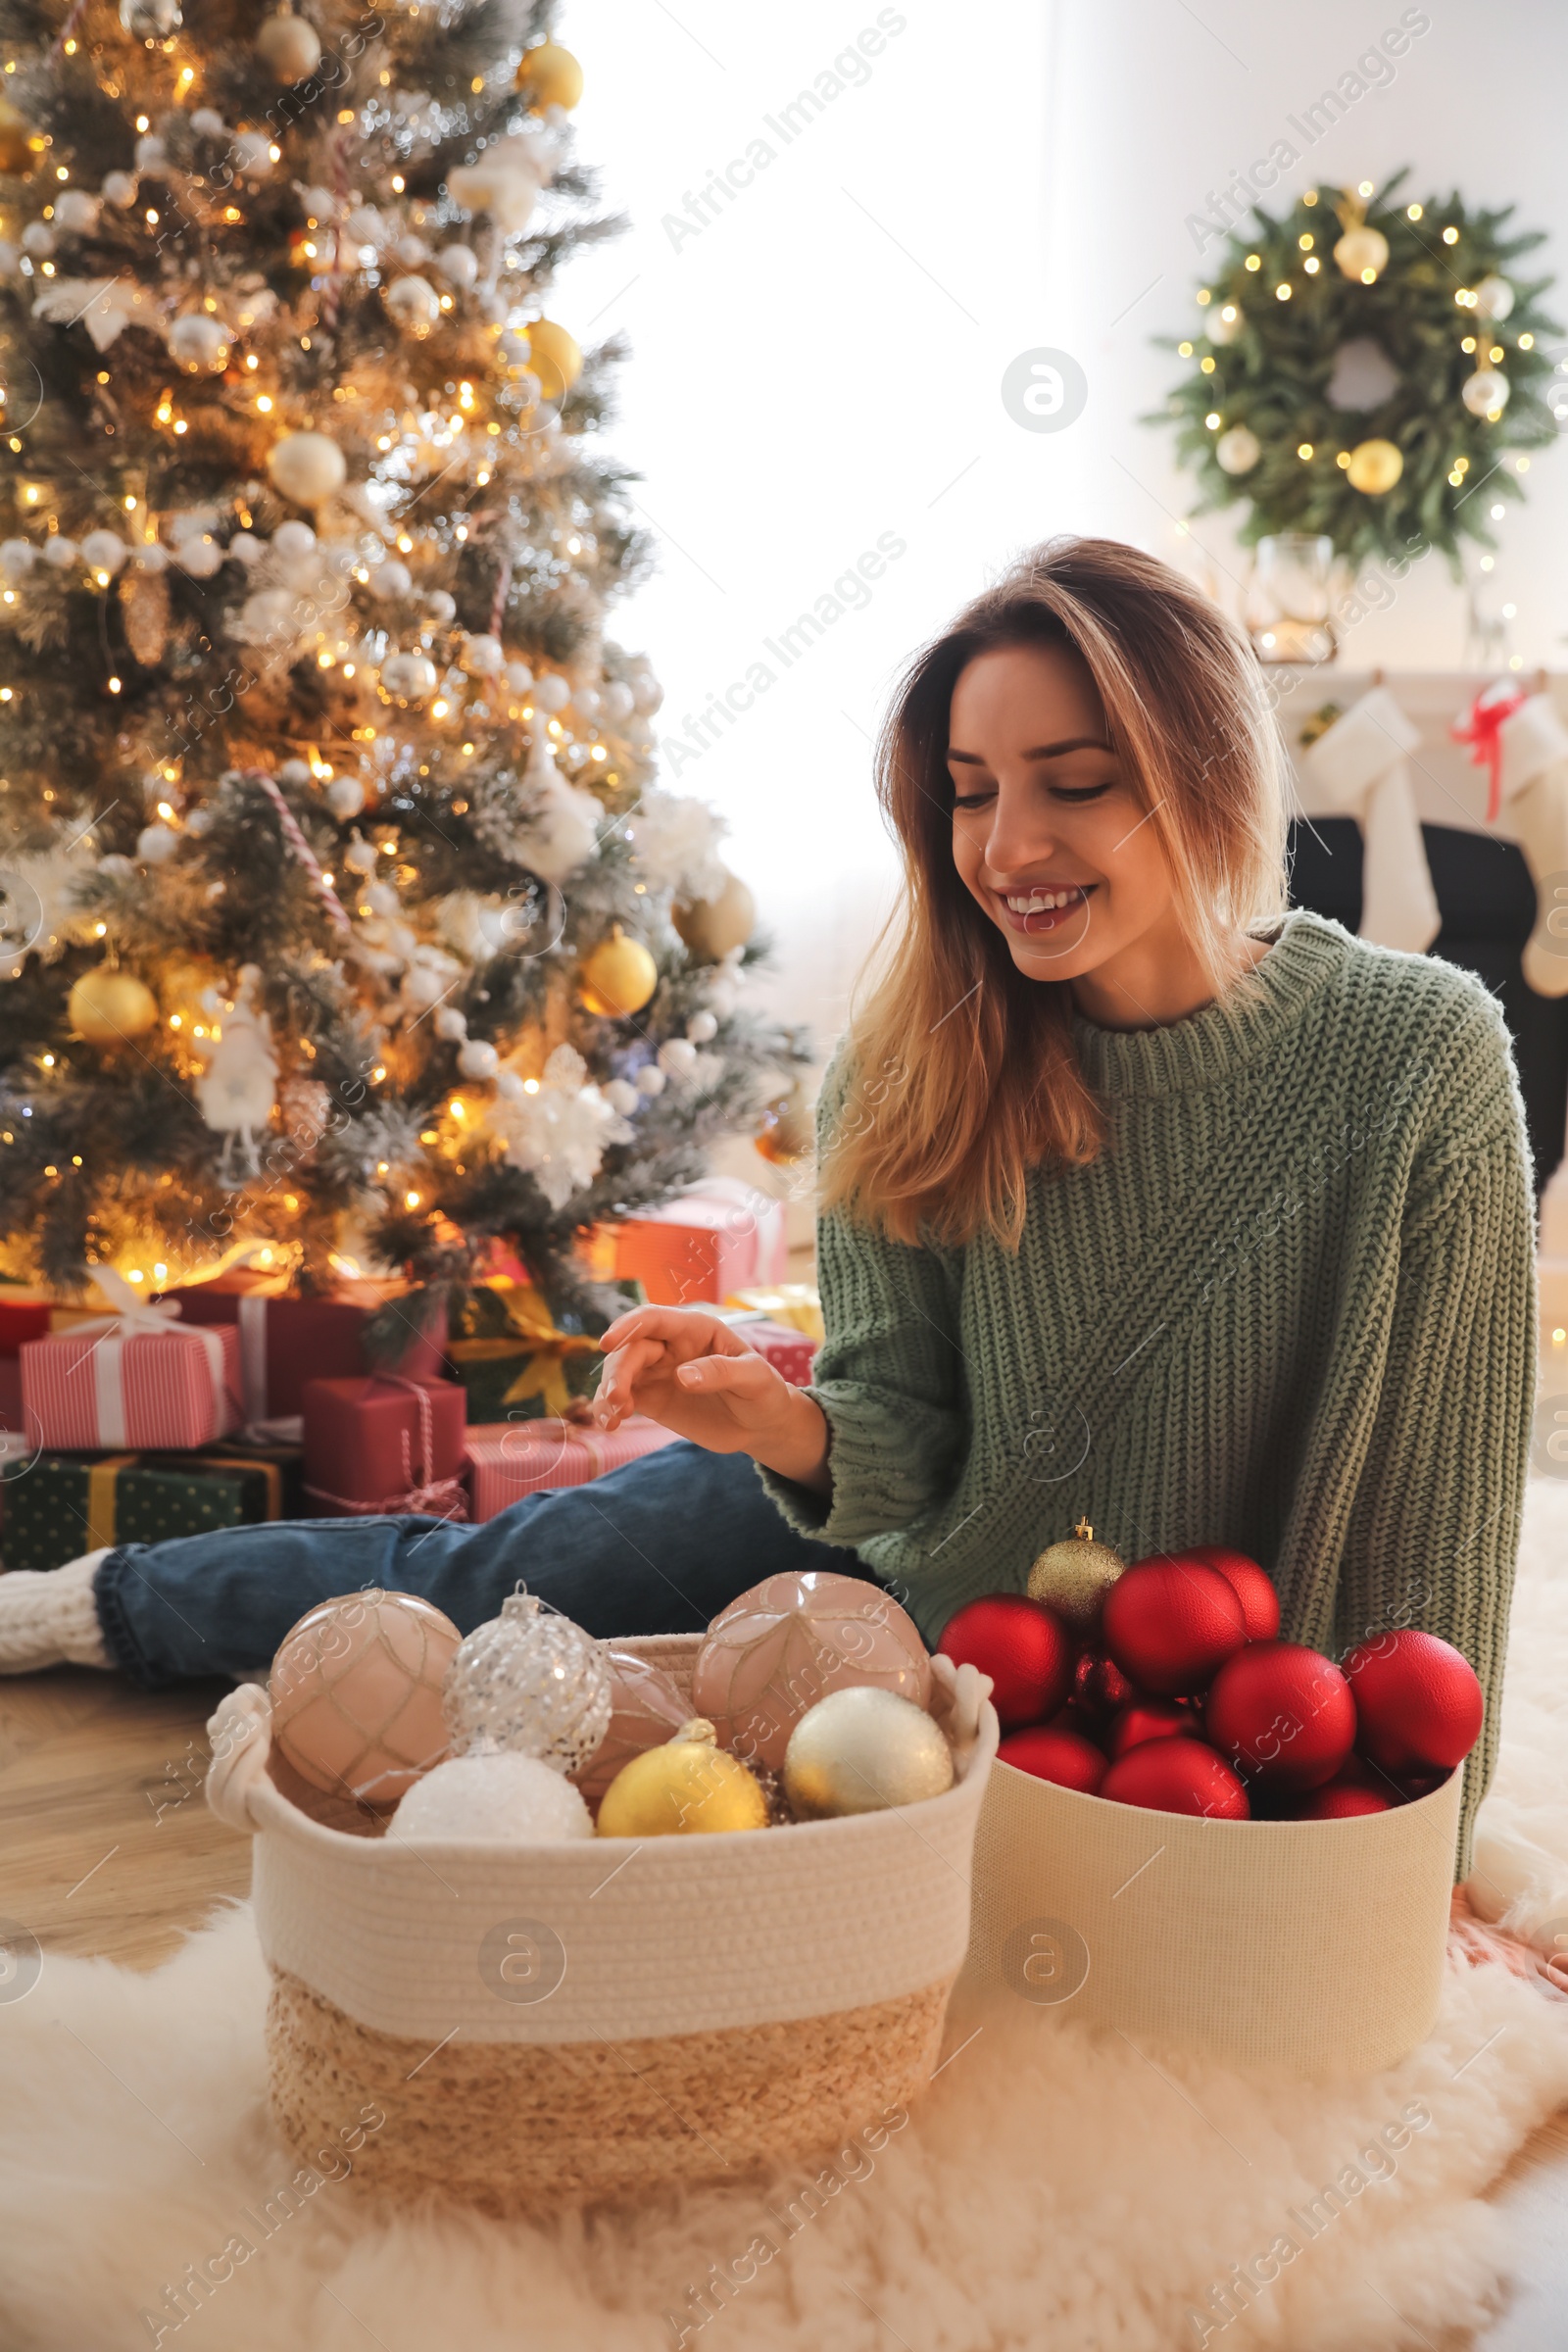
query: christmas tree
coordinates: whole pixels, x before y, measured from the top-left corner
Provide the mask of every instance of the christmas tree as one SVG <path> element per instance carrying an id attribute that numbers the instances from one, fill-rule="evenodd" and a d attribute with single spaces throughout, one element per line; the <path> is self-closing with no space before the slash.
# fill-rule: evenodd
<path id="1" fill-rule="evenodd" d="M 0 363 L 8 463 L 0 499 L 0 757 L 6 936 L 0 940 L 0 1268 L 70 1293 L 104 1263 L 156 1291 L 248 1257 L 318 1292 L 348 1269 L 398 1268 L 416 1285 L 462 1283 L 498 1245 L 514 1250 L 562 1311 L 603 1311 L 574 1244 L 583 1229 L 699 1176 L 714 1137 L 753 1127 L 801 1045 L 743 1009 L 751 903 L 718 859 L 711 812 L 655 786 L 650 667 L 605 635 L 606 612 L 653 561 L 601 437 L 617 345 L 583 354 L 546 303 L 571 251 L 615 232 L 572 148 L 580 68 L 554 39 L 551 0 L 413 0 L 376 11 L 343 0 L 273 14 L 248 0 L 0 0 Z"/>

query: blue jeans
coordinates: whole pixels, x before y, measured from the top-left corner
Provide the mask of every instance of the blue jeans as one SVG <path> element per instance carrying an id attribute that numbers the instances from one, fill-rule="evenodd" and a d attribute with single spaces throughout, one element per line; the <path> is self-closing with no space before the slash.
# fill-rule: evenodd
<path id="1" fill-rule="evenodd" d="M 297 1618 L 321 1599 L 369 1586 L 419 1593 L 441 1608 L 465 1634 L 496 1613 L 518 1581 L 597 1637 L 702 1631 L 726 1603 L 773 1572 L 813 1568 L 870 1578 L 853 1551 L 797 1535 L 768 1498 L 748 1454 L 715 1454 L 682 1440 L 579 1488 L 545 1492 L 520 1500 L 482 1526 L 457 1525 L 418 1515 L 278 1522 L 115 1549 L 99 1568 L 94 1592 L 106 1644 L 113 1662 L 147 1689 L 190 1678 L 243 1674 L 269 1661 Z"/>

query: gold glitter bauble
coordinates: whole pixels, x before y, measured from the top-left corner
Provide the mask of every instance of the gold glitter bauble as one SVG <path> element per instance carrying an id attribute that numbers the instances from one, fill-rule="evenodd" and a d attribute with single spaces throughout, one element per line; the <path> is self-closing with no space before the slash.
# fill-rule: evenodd
<path id="1" fill-rule="evenodd" d="M 768 1805 L 755 1775 L 736 1758 L 717 1747 L 713 1725 L 705 1718 L 693 1718 L 668 1743 L 649 1748 L 622 1767 L 604 1795 L 597 1820 L 598 1836 L 634 1838 L 755 1830 L 768 1826 Z"/>
<path id="2" fill-rule="evenodd" d="M 532 107 L 541 112 L 552 104 L 569 112 L 580 102 L 584 84 L 583 71 L 575 56 L 562 45 L 547 41 L 525 51 L 515 73 L 515 88 L 526 94 Z"/>
<path id="3" fill-rule="evenodd" d="M 756 903 L 748 886 L 737 876 L 727 872 L 717 893 L 710 899 L 684 904 L 677 902 L 671 911 L 671 921 L 695 962 L 715 963 L 750 940 L 756 923 Z"/>
<path id="4" fill-rule="evenodd" d="M 944 1793 L 955 1780 L 952 1750 L 938 1726 L 924 1709 L 885 1689 L 857 1685 L 834 1691 L 807 1711 L 791 1735 L 783 1765 L 783 1787 L 792 1816 L 798 1820 L 833 1818 L 911 1804 Z"/>
<path id="5" fill-rule="evenodd" d="M 73 986 L 68 1001 L 68 1016 L 74 1032 L 91 1045 L 113 1046 L 141 1035 L 154 1026 L 158 1019 L 157 1002 L 143 982 L 130 973 L 97 966 L 81 975 Z"/>
<path id="6" fill-rule="evenodd" d="M 1403 455 L 1394 443 L 1382 438 L 1373 438 L 1358 444 L 1350 453 L 1347 472 L 1351 486 L 1363 494 L 1371 496 L 1384 495 L 1397 483 L 1403 471 Z"/>
<path id="7" fill-rule="evenodd" d="M 1072 1628 L 1085 1631 L 1096 1623 L 1107 1590 L 1124 1571 L 1125 1564 L 1112 1546 L 1094 1540 L 1093 1528 L 1081 1517 L 1071 1537 L 1049 1545 L 1034 1562 L 1027 1581 L 1027 1596 L 1050 1606 Z"/>
<path id="8" fill-rule="evenodd" d="M 583 960 L 579 974 L 579 991 L 583 1004 L 592 1013 L 600 1017 L 626 1018 L 636 1013 L 649 1003 L 657 990 L 659 977 L 656 960 L 642 942 L 623 933 L 619 925 L 615 925 L 607 939 L 601 941 Z"/>

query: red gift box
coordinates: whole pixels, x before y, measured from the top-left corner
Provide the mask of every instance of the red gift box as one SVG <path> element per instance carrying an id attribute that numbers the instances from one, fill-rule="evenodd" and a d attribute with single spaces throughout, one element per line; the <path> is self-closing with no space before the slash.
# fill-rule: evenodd
<path id="1" fill-rule="evenodd" d="M 47 1300 L 0 1300 L 0 1358 L 15 1358 L 24 1343 L 47 1335 L 51 1328 L 52 1306 Z"/>
<path id="2" fill-rule="evenodd" d="M 476 1425 L 466 1432 L 471 1519 L 487 1521 L 529 1493 L 583 1485 L 619 1466 L 675 1442 L 675 1433 L 643 1416 L 630 1416 L 613 1432 L 553 1418 Z"/>
<path id="3" fill-rule="evenodd" d="M 774 1322 L 766 1317 L 743 1314 L 727 1314 L 723 1317 L 751 1348 L 760 1353 L 790 1385 L 804 1387 L 809 1384 L 817 1343 L 800 1331 Z"/>
<path id="4" fill-rule="evenodd" d="M 97 1318 L 21 1345 L 23 1421 L 28 1439 L 50 1449 L 184 1449 L 202 1446 L 237 1427 L 241 1419 L 238 1332 L 233 1328 L 198 1330 L 140 1304 L 122 1314 Z"/>
<path id="5" fill-rule="evenodd" d="M 735 1179 L 710 1177 L 698 1187 L 660 1207 L 630 1215 L 619 1227 L 615 1247 L 615 1276 L 642 1282 L 652 1304 L 680 1304 L 718 1300 L 732 1290 L 781 1282 L 787 1266 L 787 1244 L 784 1205 Z"/>
<path id="6" fill-rule="evenodd" d="M 301 1415 L 305 1385 L 314 1379 L 362 1377 L 368 1369 L 362 1347 L 369 1307 L 333 1298 L 294 1297 L 199 1285 L 167 1295 L 180 1300 L 182 1321 L 200 1327 L 235 1325 L 239 1336 L 242 1393 L 247 1423 L 258 1424 Z M 440 1341 L 429 1327 L 411 1331 L 410 1348 L 392 1368 L 412 1379 L 433 1379 L 440 1376 Z"/>
<path id="7" fill-rule="evenodd" d="M 316 1510 L 323 1516 L 419 1512 L 449 1518 L 467 1516 L 462 1482 L 465 1449 L 466 1396 L 460 1384 L 377 1374 L 365 1377 L 311 1380 L 303 1391 L 305 1488 Z"/>
<path id="8" fill-rule="evenodd" d="M 0 1431 L 20 1433 L 24 1426 L 21 1368 L 19 1358 L 0 1357 Z"/>

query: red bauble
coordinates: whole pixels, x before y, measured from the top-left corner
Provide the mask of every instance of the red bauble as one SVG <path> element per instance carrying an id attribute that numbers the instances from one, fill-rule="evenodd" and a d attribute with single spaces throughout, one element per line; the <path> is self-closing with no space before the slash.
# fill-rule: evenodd
<path id="1" fill-rule="evenodd" d="M 1106 1749 L 1113 1761 L 1148 1740 L 1172 1738 L 1201 1739 L 1203 1727 L 1193 1709 L 1174 1700 L 1135 1700 L 1114 1715 L 1105 1733 Z"/>
<path id="2" fill-rule="evenodd" d="M 1130 1704 L 1135 1695 L 1133 1688 L 1114 1661 L 1102 1652 L 1087 1648 L 1078 1657 L 1074 1672 L 1073 1702 L 1091 1716 L 1102 1717 Z"/>
<path id="3" fill-rule="evenodd" d="M 1243 1606 L 1229 1583 L 1216 1569 L 1190 1558 L 1178 1560 L 1159 1555 L 1132 1565 L 1107 1591 L 1102 1622 L 1104 1643 L 1118 1667 L 1141 1688 L 1166 1696 L 1204 1690 L 1218 1667 L 1242 1646 L 1247 1638 Z"/>
<path id="4" fill-rule="evenodd" d="M 1275 1642 L 1250 1644 L 1228 1661 L 1216 1675 L 1204 1707 L 1204 1726 L 1209 1740 L 1247 1775 L 1283 1789 L 1310 1789 L 1332 1780 L 1349 1752 L 1356 1734 L 1356 1709 L 1345 1677 L 1331 1661 L 1303 1645 Z"/>
<path id="5" fill-rule="evenodd" d="M 1071 1685 L 1075 1648 L 1063 1622 L 1048 1607 L 1019 1594 L 1001 1592 L 980 1597 L 959 1609 L 946 1625 L 936 1647 L 957 1664 L 971 1663 L 994 1680 L 993 1701 L 1004 1732 L 1040 1723 L 1063 1704 Z"/>
<path id="6" fill-rule="evenodd" d="M 1356 1745 L 1376 1764 L 1395 1776 L 1424 1775 L 1447 1770 L 1465 1760 L 1481 1732 L 1484 1714 L 1483 1691 L 1472 1667 L 1456 1648 L 1433 1635 L 1402 1629 L 1365 1642 L 1345 1659 L 1344 1670 L 1351 1685 L 1359 1727 Z"/>
<path id="7" fill-rule="evenodd" d="M 1240 1821 L 1250 1817 L 1250 1803 L 1244 1784 L 1215 1750 L 1198 1739 L 1172 1738 L 1142 1742 L 1109 1767 L 1099 1793 L 1114 1801 L 1158 1811 Z"/>
<path id="8" fill-rule="evenodd" d="M 1107 1769 L 1104 1755 L 1087 1740 L 1069 1730 L 1049 1726 L 1034 1726 L 1013 1734 L 999 1744 L 998 1759 L 1043 1780 L 1089 1794 L 1098 1793 Z"/>
<path id="9" fill-rule="evenodd" d="M 1195 1559 L 1213 1568 L 1228 1581 L 1242 1604 L 1248 1642 L 1272 1641 L 1278 1637 L 1281 1615 L 1279 1595 L 1265 1570 L 1248 1556 L 1223 1546 L 1200 1544 L 1177 1556 L 1184 1559 Z"/>
<path id="10" fill-rule="evenodd" d="M 1337 1779 L 1298 1801 L 1292 1810 L 1292 1818 L 1306 1821 L 1323 1821 L 1347 1819 L 1375 1814 L 1392 1809 L 1396 1800 L 1369 1787 Z"/>

